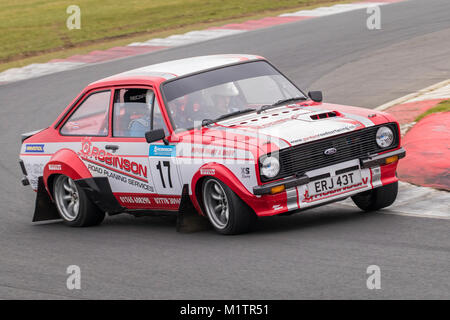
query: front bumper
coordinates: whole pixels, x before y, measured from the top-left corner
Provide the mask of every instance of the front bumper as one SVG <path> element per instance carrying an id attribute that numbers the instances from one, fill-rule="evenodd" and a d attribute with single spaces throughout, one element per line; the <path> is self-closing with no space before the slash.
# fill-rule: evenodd
<path id="1" fill-rule="evenodd" d="M 290 188 L 308 184 L 310 182 L 321 179 L 326 178 L 323 175 L 311 177 L 304 175 L 299 176 L 291 177 L 263 185 L 254 187 L 253 190 L 253 195 L 262 195 L 273 194 L 272 190 L 277 187 L 284 186 L 283 191 Z M 365 169 L 382 165 L 387 164 L 387 159 L 392 159 L 397 157 L 397 161 L 400 159 L 405 157 L 406 151 L 401 147 L 399 149 L 381 154 L 370 155 L 366 158 L 360 158 L 360 168 Z M 350 167 L 347 171 L 351 171 L 359 168 Z M 345 170 L 341 172 L 342 174 Z"/>

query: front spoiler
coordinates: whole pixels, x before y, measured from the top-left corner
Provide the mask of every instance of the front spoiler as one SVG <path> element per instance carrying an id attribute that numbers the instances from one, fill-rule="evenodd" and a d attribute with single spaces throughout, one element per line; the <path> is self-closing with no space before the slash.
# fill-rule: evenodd
<path id="1" fill-rule="evenodd" d="M 290 177 L 277 181 L 260 186 L 253 187 L 253 191 L 254 195 L 262 195 L 271 194 L 272 188 L 279 186 L 284 185 L 284 189 L 288 189 L 294 187 L 307 184 L 312 181 L 324 178 L 326 177 L 324 176 L 309 177 L 305 175 Z M 360 159 L 360 168 L 365 169 L 385 164 L 385 159 L 396 156 L 400 159 L 405 157 L 406 151 L 402 147 L 397 150 L 381 154 L 372 155 L 364 159 Z"/>

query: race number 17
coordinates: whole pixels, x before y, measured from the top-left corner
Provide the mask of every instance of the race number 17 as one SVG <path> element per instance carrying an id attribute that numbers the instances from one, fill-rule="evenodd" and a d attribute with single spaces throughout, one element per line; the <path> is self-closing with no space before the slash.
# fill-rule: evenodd
<path id="1" fill-rule="evenodd" d="M 170 188 L 174 187 L 172 185 L 170 166 L 170 161 L 162 161 L 162 166 L 160 160 L 156 166 L 156 167 L 160 174 L 162 184 L 163 188 L 166 188 L 166 185 L 163 172 L 163 168 L 161 167 L 167 167 L 167 170 L 168 180 Z"/>

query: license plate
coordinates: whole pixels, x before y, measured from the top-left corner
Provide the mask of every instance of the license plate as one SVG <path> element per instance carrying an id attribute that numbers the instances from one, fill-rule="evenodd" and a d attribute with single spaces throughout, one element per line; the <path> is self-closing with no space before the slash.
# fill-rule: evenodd
<path id="1" fill-rule="evenodd" d="M 361 176 L 360 171 L 353 171 L 349 172 L 311 182 L 308 185 L 308 189 L 309 195 L 314 195 L 322 193 L 339 189 L 357 184 L 361 182 Z"/>

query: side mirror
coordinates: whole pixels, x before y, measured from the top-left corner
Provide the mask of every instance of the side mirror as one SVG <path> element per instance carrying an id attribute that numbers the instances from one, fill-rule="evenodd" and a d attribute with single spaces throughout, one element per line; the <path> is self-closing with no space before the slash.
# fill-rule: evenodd
<path id="1" fill-rule="evenodd" d="M 320 91 L 310 91 L 309 93 L 308 91 L 308 95 L 313 101 L 318 102 L 322 102 L 323 98 L 322 92 Z"/>
<path id="2" fill-rule="evenodd" d="M 168 143 L 167 139 L 165 139 L 165 133 L 163 129 L 154 129 L 156 130 L 152 130 L 145 133 L 145 137 L 147 142 L 150 143 L 161 140 L 163 140 L 165 144 L 169 144 Z"/>

